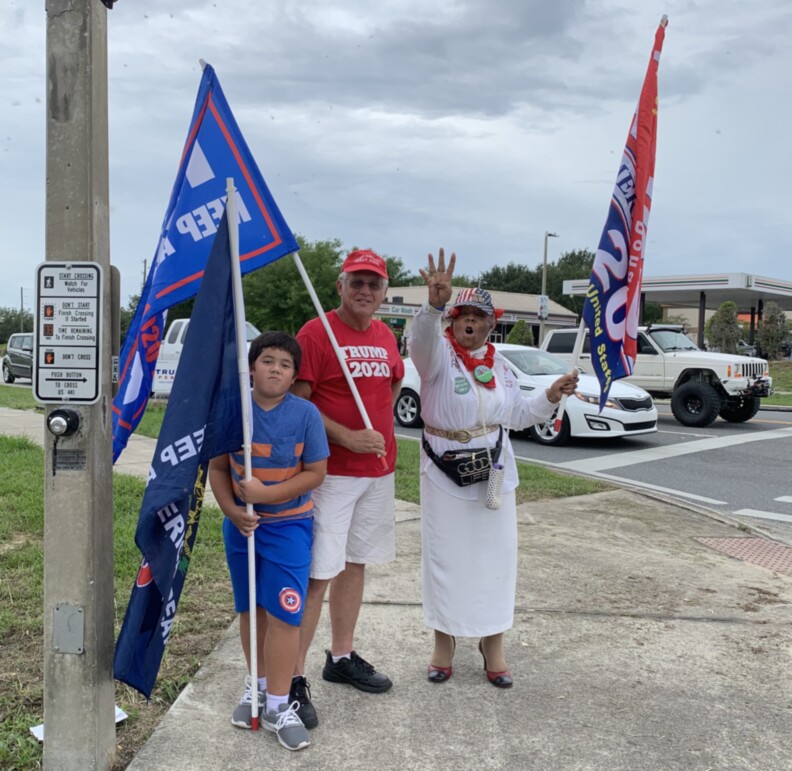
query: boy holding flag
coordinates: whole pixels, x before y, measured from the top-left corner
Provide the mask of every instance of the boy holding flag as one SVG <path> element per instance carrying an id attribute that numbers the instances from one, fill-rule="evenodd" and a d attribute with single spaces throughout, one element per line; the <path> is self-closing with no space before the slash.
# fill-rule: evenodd
<path id="1" fill-rule="evenodd" d="M 247 538 L 255 538 L 256 567 L 257 625 L 258 692 L 267 699 L 260 723 L 268 730 L 275 732 L 281 745 L 290 750 L 298 750 L 309 745 L 308 732 L 297 714 L 298 702 L 289 703 L 289 693 L 299 645 L 299 628 L 306 594 L 311 557 L 313 518 L 311 491 L 324 480 L 329 450 L 321 415 L 313 404 L 290 393 L 301 363 L 301 348 L 293 338 L 281 332 L 266 332 L 252 342 L 248 357 L 252 382 L 252 479 L 245 479 L 242 450 L 211 459 L 209 473 L 211 487 L 225 516 L 223 530 L 237 611 L 240 615 L 241 641 L 250 672 L 250 613 L 248 596 Z M 232 717 L 232 724 L 242 728 L 251 728 L 252 676 L 247 676 L 245 692 Z M 245 506 L 253 503 L 254 514 L 248 514 Z"/>

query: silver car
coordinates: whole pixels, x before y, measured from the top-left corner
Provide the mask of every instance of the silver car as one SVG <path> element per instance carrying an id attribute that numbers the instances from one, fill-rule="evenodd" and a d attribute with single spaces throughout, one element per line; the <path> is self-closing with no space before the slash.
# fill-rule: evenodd
<path id="1" fill-rule="evenodd" d="M 6 353 L 2 362 L 3 381 L 8 384 L 12 383 L 18 378 L 32 378 L 33 347 L 33 333 L 18 333 L 10 336 L 8 341 Z"/>

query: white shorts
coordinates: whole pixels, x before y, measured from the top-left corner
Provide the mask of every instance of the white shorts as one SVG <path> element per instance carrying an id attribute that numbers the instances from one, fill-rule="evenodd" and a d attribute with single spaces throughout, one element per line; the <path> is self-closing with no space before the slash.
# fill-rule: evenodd
<path id="1" fill-rule="evenodd" d="M 331 579 L 344 570 L 346 562 L 361 564 L 383 564 L 395 560 L 395 473 L 380 478 L 327 475 L 321 485 L 313 491 L 314 511 L 313 545 L 310 577 L 320 579 Z"/>

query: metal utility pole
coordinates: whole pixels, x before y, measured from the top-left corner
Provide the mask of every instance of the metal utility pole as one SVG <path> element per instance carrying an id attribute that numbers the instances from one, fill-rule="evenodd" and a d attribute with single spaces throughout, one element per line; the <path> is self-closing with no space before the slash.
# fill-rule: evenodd
<path id="1" fill-rule="evenodd" d="M 56 265 L 44 271 L 46 291 L 55 292 L 59 282 L 72 290 L 68 276 L 93 278 L 93 285 L 99 284 L 90 317 L 97 344 L 93 355 L 98 399 L 86 405 L 70 395 L 78 386 L 68 364 L 49 373 L 49 379 L 63 377 L 62 403 L 47 405 L 45 442 L 44 615 L 44 769 L 110 769 L 115 757 L 114 689 L 112 662 L 114 638 L 112 465 L 110 287 L 108 176 L 107 63 L 106 7 L 96 0 L 46 0 L 47 38 L 46 263 L 65 263 L 63 271 Z M 76 308 L 55 297 L 43 310 L 36 302 L 37 339 L 48 332 L 61 349 L 41 352 L 41 360 L 59 355 L 72 338 L 70 330 L 61 333 L 51 324 L 45 328 L 45 315 Z M 63 357 L 76 360 L 88 355 L 75 353 Z M 81 270 L 80 263 L 93 263 L 93 268 Z"/>
<path id="2" fill-rule="evenodd" d="M 544 242 L 543 263 L 541 293 L 539 312 L 540 328 L 538 345 L 542 344 L 545 334 L 545 323 L 548 313 L 549 302 L 547 296 L 547 265 L 548 243 L 548 238 L 553 237 L 558 237 L 557 233 L 545 231 L 544 236 Z"/>

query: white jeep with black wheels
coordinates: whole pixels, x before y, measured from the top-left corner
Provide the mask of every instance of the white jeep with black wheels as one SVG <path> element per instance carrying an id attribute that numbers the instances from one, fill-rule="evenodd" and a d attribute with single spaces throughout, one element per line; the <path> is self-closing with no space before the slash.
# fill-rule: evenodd
<path id="1" fill-rule="evenodd" d="M 759 358 L 702 351 L 687 336 L 680 325 L 658 324 L 639 328 L 637 356 L 633 374 L 625 379 L 646 390 L 655 398 L 670 398 L 673 415 L 683 425 L 695 427 L 707 427 L 719 416 L 728 422 L 744 422 L 754 417 L 759 409 L 761 398 L 772 393 L 772 384 L 767 361 Z M 560 356 L 571 362 L 577 330 L 550 330 L 542 343 L 542 349 Z M 588 330 L 586 332 L 583 351 L 577 363 L 584 371 L 592 372 Z"/>

